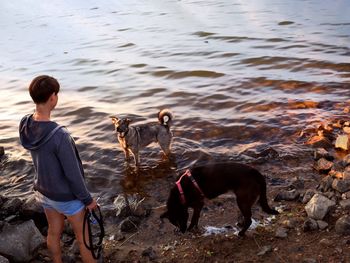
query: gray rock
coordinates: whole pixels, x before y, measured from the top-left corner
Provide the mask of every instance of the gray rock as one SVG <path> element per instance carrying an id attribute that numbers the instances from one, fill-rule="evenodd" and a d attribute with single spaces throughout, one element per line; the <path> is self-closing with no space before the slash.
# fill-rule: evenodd
<path id="1" fill-rule="evenodd" d="M 330 160 L 334 159 L 332 155 L 326 150 L 323 148 L 317 148 L 314 152 L 314 159 L 317 160 L 321 159 L 322 158 L 329 160 Z"/>
<path id="2" fill-rule="evenodd" d="M 344 170 L 343 175 L 343 179 L 346 180 L 350 180 L 350 165 L 348 165 Z"/>
<path id="3" fill-rule="evenodd" d="M 317 224 L 319 229 L 323 230 L 327 228 L 328 227 L 328 223 L 324 221 L 320 220 L 317 220 Z"/>
<path id="4" fill-rule="evenodd" d="M 299 220 L 295 218 L 291 218 L 284 220 L 282 223 L 283 226 L 289 229 L 295 229 L 299 223 Z"/>
<path id="5" fill-rule="evenodd" d="M 309 202 L 315 193 L 315 190 L 311 189 L 308 189 L 305 193 L 302 200 L 302 203 L 305 204 Z"/>
<path id="6" fill-rule="evenodd" d="M 320 183 L 318 187 L 316 188 L 319 190 L 323 192 L 327 192 L 328 190 L 332 189 L 332 184 L 334 180 L 331 176 L 326 176 L 322 178 Z"/>
<path id="7" fill-rule="evenodd" d="M 282 227 L 278 227 L 276 230 L 275 235 L 275 237 L 282 238 L 286 238 L 288 235 L 288 230 L 286 228 Z"/>
<path id="8" fill-rule="evenodd" d="M 0 255 L 0 263 L 9 263 L 9 260 L 6 258 Z"/>
<path id="9" fill-rule="evenodd" d="M 350 215 L 346 215 L 344 216 L 343 216 L 336 221 L 335 228 L 336 233 L 343 235 L 349 235 L 350 233 Z"/>
<path id="10" fill-rule="evenodd" d="M 349 165 L 350 165 L 350 154 L 346 155 L 343 159 L 343 161 L 346 166 Z"/>
<path id="11" fill-rule="evenodd" d="M 122 195 L 118 195 L 115 199 L 113 203 L 115 205 L 116 209 L 116 216 L 122 219 L 127 217 L 130 216 L 146 216 L 148 212 L 147 211 L 142 205 L 141 207 L 142 201 L 143 203 L 144 199 L 139 199 L 137 195 L 129 196 Z"/>
<path id="12" fill-rule="evenodd" d="M 305 208 L 308 217 L 318 220 L 322 220 L 326 215 L 336 204 L 335 202 L 330 200 L 324 196 L 320 194 L 316 193 L 306 205 Z"/>
<path id="13" fill-rule="evenodd" d="M 123 195 L 119 195 L 114 199 L 113 203 L 116 209 L 116 216 L 120 218 L 125 218 L 131 215 L 131 209 L 127 197 Z"/>
<path id="14" fill-rule="evenodd" d="M 329 247 L 333 245 L 333 241 L 329 239 L 325 238 L 321 239 L 319 243 L 324 246 L 325 246 Z"/>
<path id="15" fill-rule="evenodd" d="M 343 172 L 345 168 L 345 165 L 344 167 L 343 162 L 334 162 L 332 167 L 328 174 L 328 175 L 333 177 L 334 178 L 343 178 Z"/>
<path id="16" fill-rule="evenodd" d="M 316 163 L 315 168 L 315 169 L 320 172 L 329 172 L 327 171 L 331 170 L 332 166 L 333 166 L 333 162 L 329 161 L 324 158 L 319 159 Z"/>
<path id="17" fill-rule="evenodd" d="M 10 198 L 12 199 L 8 199 L 3 205 L 2 210 L 8 215 L 10 215 L 18 213 L 21 209 L 21 207 L 23 203 L 21 199 L 17 198 Z"/>
<path id="18" fill-rule="evenodd" d="M 350 180 L 347 180 L 335 179 L 332 184 L 332 188 L 337 191 L 341 193 L 344 193 L 350 190 Z"/>
<path id="19" fill-rule="evenodd" d="M 350 191 L 348 191 L 342 194 L 342 199 L 346 200 L 344 199 L 350 199 Z"/>
<path id="20" fill-rule="evenodd" d="M 35 196 L 33 195 L 32 195 L 24 201 L 21 208 L 23 212 L 31 214 L 38 213 L 44 213 L 44 210 L 42 206 L 35 200 Z"/>
<path id="21" fill-rule="evenodd" d="M 123 232 L 134 232 L 138 230 L 138 227 L 140 223 L 140 218 L 133 216 L 129 216 L 129 217 L 123 220 L 120 224 L 120 231 Z"/>
<path id="22" fill-rule="evenodd" d="M 293 190 L 287 191 L 283 191 L 278 193 L 274 199 L 274 201 L 279 201 L 283 200 L 288 201 L 292 201 L 298 199 L 300 193 L 294 189 Z"/>
<path id="23" fill-rule="evenodd" d="M 304 180 L 297 177 L 293 177 L 295 178 L 292 178 L 290 186 L 293 189 L 304 189 Z"/>
<path id="24" fill-rule="evenodd" d="M 269 245 L 265 245 L 267 246 L 263 246 L 261 250 L 257 253 L 258 256 L 262 256 L 272 251 L 272 247 Z"/>
<path id="25" fill-rule="evenodd" d="M 142 252 L 142 257 L 147 257 L 152 261 L 154 261 L 157 257 L 156 251 L 151 247 L 150 247 L 146 249 Z"/>
<path id="26" fill-rule="evenodd" d="M 28 262 L 34 257 L 37 250 L 41 245 L 45 244 L 45 239 L 36 227 L 33 221 L 29 220 L 19 225 L 11 225 L 5 224 L 2 230 L 0 237 L 0 254 L 7 255 L 12 260 L 10 261 Z"/>
<path id="27" fill-rule="evenodd" d="M 324 192 L 323 195 L 329 199 L 331 200 L 335 200 L 333 199 L 336 198 L 336 195 L 334 191 L 326 191 L 328 192 Z"/>
<path id="28" fill-rule="evenodd" d="M 339 203 L 341 207 L 345 210 L 350 210 L 350 199 L 345 199 L 347 200 L 341 200 Z"/>
<path id="29" fill-rule="evenodd" d="M 307 218 L 303 225 L 303 231 L 306 232 L 313 231 L 318 229 L 318 226 L 317 221 L 311 218 Z"/>

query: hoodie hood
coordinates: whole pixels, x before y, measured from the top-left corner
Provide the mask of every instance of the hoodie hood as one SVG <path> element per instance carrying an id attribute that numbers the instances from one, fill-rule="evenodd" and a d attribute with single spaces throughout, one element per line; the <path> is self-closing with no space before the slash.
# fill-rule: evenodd
<path id="1" fill-rule="evenodd" d="M 54 135 L 57 130 L 61 128 L 57 123 L 50 121 L 36 121 L 32 119 L 33 114 L 24 116 L 22 119 L 19 128 L 20 140 L 23 147 L 29 150 L 37 150 L 48 141 Z"/>

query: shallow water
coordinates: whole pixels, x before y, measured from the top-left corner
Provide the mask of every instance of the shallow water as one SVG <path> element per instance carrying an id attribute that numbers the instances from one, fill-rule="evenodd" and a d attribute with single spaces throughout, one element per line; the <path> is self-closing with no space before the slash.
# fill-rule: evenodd
<path id="1" fill-rule="evenodd" d="M 51 117 L 61 124 L 67 126 L 76 139 L 86 171 L 88 186 L 94 194 L 102 196 L 102 202 L 122 191 L 142 192 L 146 184 L 169 175 L 175 178 L 176 173 L 201 159 L 250 160 L 246 152 L 273 148 L 281 155 L 299 155 L 306 149 L 296 140 L 301 130 L 336 116 L 344 116 L 343 109 L 350 104 L 350 4 L 346 1 L 308 1 L 256 0 L 252 1 L 226 0 L 216 1 L 164 0 L 76 1 L 53 1 L 40 4 L 36 1 L 14 0 L 1 3 L 0 27 L 2 34 L 0 45 L 0 89 L 2 101 L 0 105 L 0 145 L 5 147 L 6 155 L 0 167 L 0 192 L 5 195 L 26 196 L 30 193 L 33 177 L 30 156 L 19 144 L 17 128 L 20 118 L 34 109 L 27 91 L 30 81 L 39 74 L 50 74 L 61 82 L 58 106 Z M 142 167 L 137 179 L 133 169 L 124 166 L 124 156 L 117 142 L 109 115 L 128 116 L 137 124 L 156 120 L 156 113 L 163 108 L 171 108 L 175 117 L 172 129 L 175 136 L 173 144 L 173 158 L 171 162 L 162 159 L 157 144 L 141 152 Z"/>

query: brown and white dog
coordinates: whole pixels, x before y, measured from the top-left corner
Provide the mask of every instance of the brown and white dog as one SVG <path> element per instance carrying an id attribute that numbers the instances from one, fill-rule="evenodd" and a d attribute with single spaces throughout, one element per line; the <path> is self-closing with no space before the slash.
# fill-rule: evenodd
<path id="1" fill-rule="evenodd" d="M 114 125 L 118 140 L 124 152 L 126 160 L 130 159 L 129 158 L 130 154 L 133 156 L 136 166 L 139 166 L 140 162 L 139 154 L 140 150 L 153 142 L 157 142 L 166 156 L 168 157 L 170 153 L 170 148 L 172 140 L 172 133 L 170 130 L 170 128 L 173 118 L 171 111 L 167 109 L 163 109 L 158 113 L 158 117 L 159 123 L 151 123 L 147 124 L 137 125 L 130 126 L 131 120 L 127 118 L 120 119 L 114 116 L 111 116 L 112 122 Z"/>
<path id="2" fill-rule="evenodd" d="M 186 230 L 190 230 L 198 226 L 199 217 L 204 204 L 204 198 L 212 199 L 230 190 L 235 193 L 238 206 L 244 218 L 243 226 L 238 235 L 243 236 L 251 224 L 251 218 L 252 214 L 251 209 L 253 205 L 257 200 L 264 211 L 269 214 L 277 214 L 279 213 L 268 205 L 266 193 L 266 182 L 264 176 L 258 171 L 250 166 L 238 163 L 214 163 L 195 167 L 185 172 L 176 183 L 176 185 L 171 189 L 169 197 L 167 201 L 167 211 L 162 214 L 160 218 L 168 218 L 170 222 L 184 233 Z M 190 225 L 187 229 L 187 222 L 189 217 L 188 208 L 193 208 L 193 213 Z"/>

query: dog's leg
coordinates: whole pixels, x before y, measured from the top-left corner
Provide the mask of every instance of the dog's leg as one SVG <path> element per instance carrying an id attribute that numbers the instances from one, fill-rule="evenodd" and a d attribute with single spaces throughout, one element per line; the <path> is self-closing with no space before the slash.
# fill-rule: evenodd
<path id="1" fill-rule="evenodd" d="M 244 218 L 243 225 L 241 231 L 239 232 L 239 236 L 244 236 L 246 231 L 250 226 L 252 222 L 251 218 L 252 214 L 251 212 L 251 208 L 250 208 L 246 206 L 239 206 L 240 209 Z"/>
<path id="2" fill-rule="evenodd" d="M 139 154 L 138 150 L 134 149 L 131 153 L 132 153 L 134 160 L 136 168 L 137 167 L 139 166 L 140 162 Z"/>
<path id="3" fill-rule="evenodd" d="M 171 140 L 167 141 L 159 141 L 159 144 L 166 158 L 169 158 L 170 156 L 170 148 Z"/>
<path id="4" fill-rule="evenodd" d="M 125 160 L 128 161 L 130 157 L 129 152 L 129 151 L 130 150 L 126 149 L 123 148 L 124 153 L 125 157 Z"/>
<path id="5" fill-rule="evenodd" d="M 200 215 L 200 213 L 203 207 L 204 203 L 205 202 L 199 202 L 197 206 L 192 209 L 194 209 L 193 214 L 191 220 L 191 222 L 188 228 L 188 231 L 190 231 L 194 228 L 198 228 L 198 223 Z"/>
<path id="6" fill-rule="evenodd" d="M 250 226 L 252 222 L 251 218 L 252 216 L 251 208 L 254 203 L 256 199 L 257 198 L 253 198 L 247 194 L 240 194 L 242 195 L 236 193 L 237 201 L 238 206 L 244 218 L 243 225 L 241 231 L 239 232 L 239 236 L 244 236 L 246 231 Z"/>
<path id="7" fill-rule="evenodd" d="M 243 227 L 244 219 L 243 215 L 241 214 L 239 214 L 237 220 L 237 224 L 236 225 L 241 228 Z"/>

